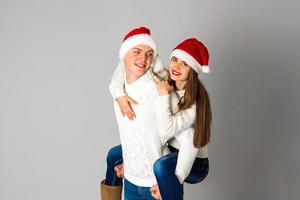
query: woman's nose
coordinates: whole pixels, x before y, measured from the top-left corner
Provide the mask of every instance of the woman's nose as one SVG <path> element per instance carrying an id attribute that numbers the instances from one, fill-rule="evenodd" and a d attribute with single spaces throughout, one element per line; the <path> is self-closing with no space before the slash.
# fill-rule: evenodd
<path id="1" fill-rule="evenodd" d="M 176 70 L 176 69 L 179 70 L 181 65 L 180 63 L 176 62 L 174 63 L 172 63 L 172 68 Z"/>

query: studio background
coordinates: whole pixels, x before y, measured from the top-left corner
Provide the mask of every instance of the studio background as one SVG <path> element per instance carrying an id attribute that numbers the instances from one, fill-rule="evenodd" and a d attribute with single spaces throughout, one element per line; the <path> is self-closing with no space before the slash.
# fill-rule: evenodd
<path id="1" fill-rule="evenodd" d="M 113 102 L 108 90 L 111 76 L 118 62 L 118 51 L 124 35 L 134 27 L 145 26 L 151 28 L 153 36 L 159 45 L 161 57 L 167 63 L 171 50 L 180 42 L 189 37 L 196 37 L 206 45 L 210 52 L 210 63 L 212 74 L 200 76 L 211 97 L 213 116 L 213 135 L 209 147 L 210 171 L 208 176 L 202 183 L 194 185 L 185 184 L 185 199 L 228 200 L 295 200 L 300 198 L 300 124 L 299 93 L 300 78 L 300 37 L 299 14 L 300 2 L 295 0 L 282 1 L 276 0 L 237 0 L 219 1 L 205 0 L 183 1 L 178 0 L 166 1 L 146 1 L 46 0 L 0 0 L 0 200 L 7 200 L 94 200 L 99 199 L 99 182 L 105 175 L 105 159 L 108 149 L 120 143 L 113 107 Z"/>

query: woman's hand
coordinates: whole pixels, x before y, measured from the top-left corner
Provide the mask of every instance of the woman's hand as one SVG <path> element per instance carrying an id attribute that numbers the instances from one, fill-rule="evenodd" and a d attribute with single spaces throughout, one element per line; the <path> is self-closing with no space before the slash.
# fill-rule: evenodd
<path id="1" fill-rule="evenodd" d="M 156 199 L 157 200 L 162 200 L 162 199 L 159 189 L 158 185 L 156 184 L 157 185 L 153 185 L 150 189 L 150 190 L 152 197 Z"/>
<path id="2" fill-rule="evenodd" d="M 116 175 L 120 178 L 124 178 L 124 168 L 123 164 L 118 164 L 120 165 L 116 165 L 114 169 L 116 173 Z"/>
<path id="3" fill-rule="evenodd" d="M 153 79 L 156 85 L 157 89 L 159 93 L 159 95 L 163 95 L 171 93 L 173 90 L 173 86 L 171 86 L 168 82 L 168 81 L 161 80 L 161 79 L 156 76 L 155 77 L 154 79 Z"/>
<path id="4" fill-rule="evenodd" d="M 123 116 L 127 116 L 130 120 L 134 120 L 132 119 L 136 118 L 135 112 L 133 110 L 131 106 L 133 104 L 137 104 L 137 102 L 128 96 L 126 95 L 124 96 L 123 96 L 116 98 L 117 103 L 118 102 L 120 109 L 121 112 Z"/>

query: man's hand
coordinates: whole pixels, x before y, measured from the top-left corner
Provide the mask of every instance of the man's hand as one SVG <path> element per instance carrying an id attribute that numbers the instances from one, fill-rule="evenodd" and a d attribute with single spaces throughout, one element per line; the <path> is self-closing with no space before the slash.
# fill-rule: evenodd
<path id="1" fill-rule="evenodd" d="M 127 95 L 123 96 L 116 98 L 117 103 L 118 102 L 120 109 L 121 112 L 123 116 L 127 116 L 130 120 L 132 120 L 137 117 L 136 116 L 131 106 L 133 104 L 137 104 L 137 102 L 128 96 Z"/>
<path id="2" fill-rule="evenodd" d="M 116 173 L 116 175 L 120 178 L 124 178 L 124 168 L 123 164 L 118 164 L 120 165 L 116 165 L 114 169 Z"/>
<path id="3" fill-rule="evenodd" d="M 157 89 L 159 93 L 159 95 L 163 95 L 171 93 L 173 90 L 173 86 L 171 86 L 168 82 L 168 81 L 161 80 L 161 79 L 156 76 L 155 77 L 153 80 L 155 82 Z"/>
<path id="4" fill-rule="evenodd" d="M 150 189 L 150 190 L 152 197 L 156 199 L 157 200 L 162 200 L 162 199 L 159 189 L 158 185 L 156 184 L 157 185 L 153 185 Z"/>

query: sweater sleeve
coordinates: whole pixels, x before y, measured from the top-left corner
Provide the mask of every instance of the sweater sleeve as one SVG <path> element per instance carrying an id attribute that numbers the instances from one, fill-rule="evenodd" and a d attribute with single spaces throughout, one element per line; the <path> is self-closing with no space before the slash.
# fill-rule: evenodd
<path id="1" fill-rule="evenodd" d="M 172 95 L 168 94 L 166 95 L 162 95 L 157 97 L 155 104 L 157 116 L 159 124 L 159 135 L 161 138 L 163 143 L 165 143 L 170 139 L 174 137 L 180 133 L 184 130 L 192 126 L 195 120 L 196 116 L 196 104 L 194 103 L 191 107 L 180 112 L 174 115 L 172 114 L 171 109 L 170 100 L 171 96 Z"/>
<path id="2" fill-rule="evenodd" d="M 182 184 L 189 174 L 191 170 L 196 157 L 199 151 L 199 149 L 194 147 L 193 145 L 193 141 L 194 129 L 192 128 L 188 128 L 190 129 L 187 129 L 175 138 L 179 141 L 180 145 L 175 172 L 175 174 L 180 182 Z"/>
<path id="3" fill-rule="evenodd" d="M 113 98 L 116 99 L 117 97 L 124 96 L 126 95 L 124 85 L 125 87 L 125 68 L 124 66 L 120 61 L 116 69 L 113 74 L 109 87 L 110 92 Z"/>

